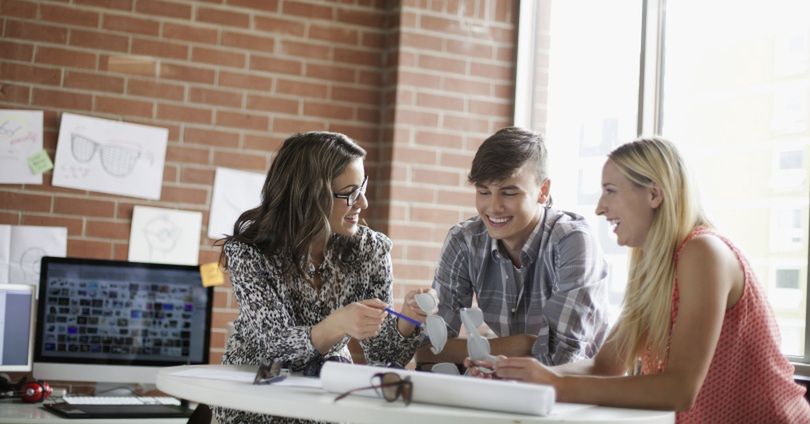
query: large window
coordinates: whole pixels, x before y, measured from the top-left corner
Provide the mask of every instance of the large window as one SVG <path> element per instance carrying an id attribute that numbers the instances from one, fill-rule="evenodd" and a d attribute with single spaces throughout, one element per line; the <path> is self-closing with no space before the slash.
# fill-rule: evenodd
<path id="1" fill-rule="evenodd" d="M 751 2 L 683 0 L 546 0 L 522 2 L 515 123 L 545 132 L 549 146 L 553 196 L 558 207 L 578 212 L 591 220 L 611 266 L 610 294 L 614 318 L 619 309 L 626 278 L 626 250 L 617 246 L 605 222 L 594 215 L 602 164 L 608 151 L 640 135 L 660 134 L 678 144 L 696 177 L 706 211 L 715 224 L 744 250 L 769 298 L 781 329 L 783 353 L 807 362 L 808 353 L 807 297 L 810 145 L 810 29 L 805 20 L 810 14 L 810 3 L 805 0 L 764 0 Z"/>

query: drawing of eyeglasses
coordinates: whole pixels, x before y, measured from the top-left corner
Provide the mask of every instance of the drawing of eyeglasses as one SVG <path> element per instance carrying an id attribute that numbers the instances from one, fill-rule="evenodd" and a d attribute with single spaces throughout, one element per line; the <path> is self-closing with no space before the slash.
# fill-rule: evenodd
<path id="1" fill-rule="evenodd" d="M 12 120 L 8 120 L 0 124 L 0 135 L 8 137 L 12 136 L 18 131 L 22 128 L 22 125 L 16 122 L 10 121 Z"/>
<path id="2" fill-rule="evenodd" d="M 99 151 L 101 164 L 105 172 L 116 177 L 126 177 L 132 173 L 137 162 L 141 158 L 148 160 L 151 166 L 152 160 L 151 155 L 136 148 L 112 144 L 102 144 L 80 134 L 75 133 L 71 133 L 71 152 L 76 161 L 83 163 L 88 163 L 94 156 L 97 151 Z"/>

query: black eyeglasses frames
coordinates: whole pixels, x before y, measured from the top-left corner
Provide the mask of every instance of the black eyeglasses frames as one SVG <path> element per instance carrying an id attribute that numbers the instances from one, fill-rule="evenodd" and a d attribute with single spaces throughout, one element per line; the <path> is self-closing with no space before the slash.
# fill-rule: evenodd
<path id="1" fill-rule="evenodd" d="M 377 373 L 372 376 L 370 386 L 363 387 L 352 389 L 337 396 L 334 400 L 336 402 L 358 391 L 373 389 L 388 402 L 393 402 L 401 397 L 407 407 L 411 402 L 413 391 L 413 384 L 409 377 L 405 377 L 404 379 L 394 372 L 387 372 L 383 373 Z"/>
<path id="2" fill-rule="evenodd" d="M 333 194 L 335 198 L 345 199 L 348 207 L 353 206 L 358 200 L 361 194 L 365 194 L 368 182 L 368 175 L 366 175 L 363 180 L 360 186 L 348 193 L 335 193 Z"/>

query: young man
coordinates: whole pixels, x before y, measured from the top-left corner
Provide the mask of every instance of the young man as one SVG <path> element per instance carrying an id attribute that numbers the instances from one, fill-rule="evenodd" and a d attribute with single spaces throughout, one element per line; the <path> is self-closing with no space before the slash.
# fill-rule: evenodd
<path id="1" fill-rule="evenodd" d="M 581 216 L 551 208 L 550 181 L 547 177 L 545 146 L 541 135 L 519 128 L 503 128 L 484 141 L 476 153 L 468 179 L 475 187 L 478 216 L 462 222 L 451 228 L 446 238 L 433 284 L 439 299 L 439 314 L 447 322 L 449 339 L 442 352 L 435 356 L 425 346 L 417 352 L 417 363 L 423 368 L 437 362 L 462 363 L 467 354 L 466 340 L 457 338 L 461 323 L 458 310 L 472 305 L 474 296 L 487 324 L 499 337 L 490 340 L 492 355 L 533 356 L 546 365 L 555 365 L 592 357 L 605 339 L 607 328 L 607 265 L 592 231 Z"/>

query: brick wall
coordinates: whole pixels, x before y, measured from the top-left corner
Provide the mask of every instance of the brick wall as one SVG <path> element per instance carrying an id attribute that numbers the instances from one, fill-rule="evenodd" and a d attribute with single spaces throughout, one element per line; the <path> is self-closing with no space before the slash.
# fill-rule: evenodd
<path id="1" fill-rule="evenodd" d="M 199 262 L 216 261 L 219 252 L 205 236 L 215 168 L 221 166 L 265 173 L 280 142 L 293 132 L 309 130 L 344 131 L 368 150 L 367 168 L 372 184 L 367 221 L 393 238 L 397 297 L 410 287 L 429 284 L 444 234 L 451 224 L 472 214 L 472 191 L 464 182 L 472 154 L 485 136 L 511 121 L 516 7 L 514 1 L 488 0 L 345 0 L 341 1 L 245 0 L 171 1 L 151 0 L 83 0 L 55 1 L 1 0 L 0 5 L 0 107 L 45 110 L 44 146 L 53 158 L 62 111 L 168 128 L 169 136 L 162 193 L 158 202 L 51 186 L 51 172 L 46 173 L 43 185 L 0 185 L 0 224 L 67 226 L 69 256 L 126 259 L 132 209 L 136 204 L 203 212 L 204 220 Z M 226 322 L 235 318 L 238 308 L 228 286 L 216 287 L 212 363 L 220 360 L 224 344 Z"/>

